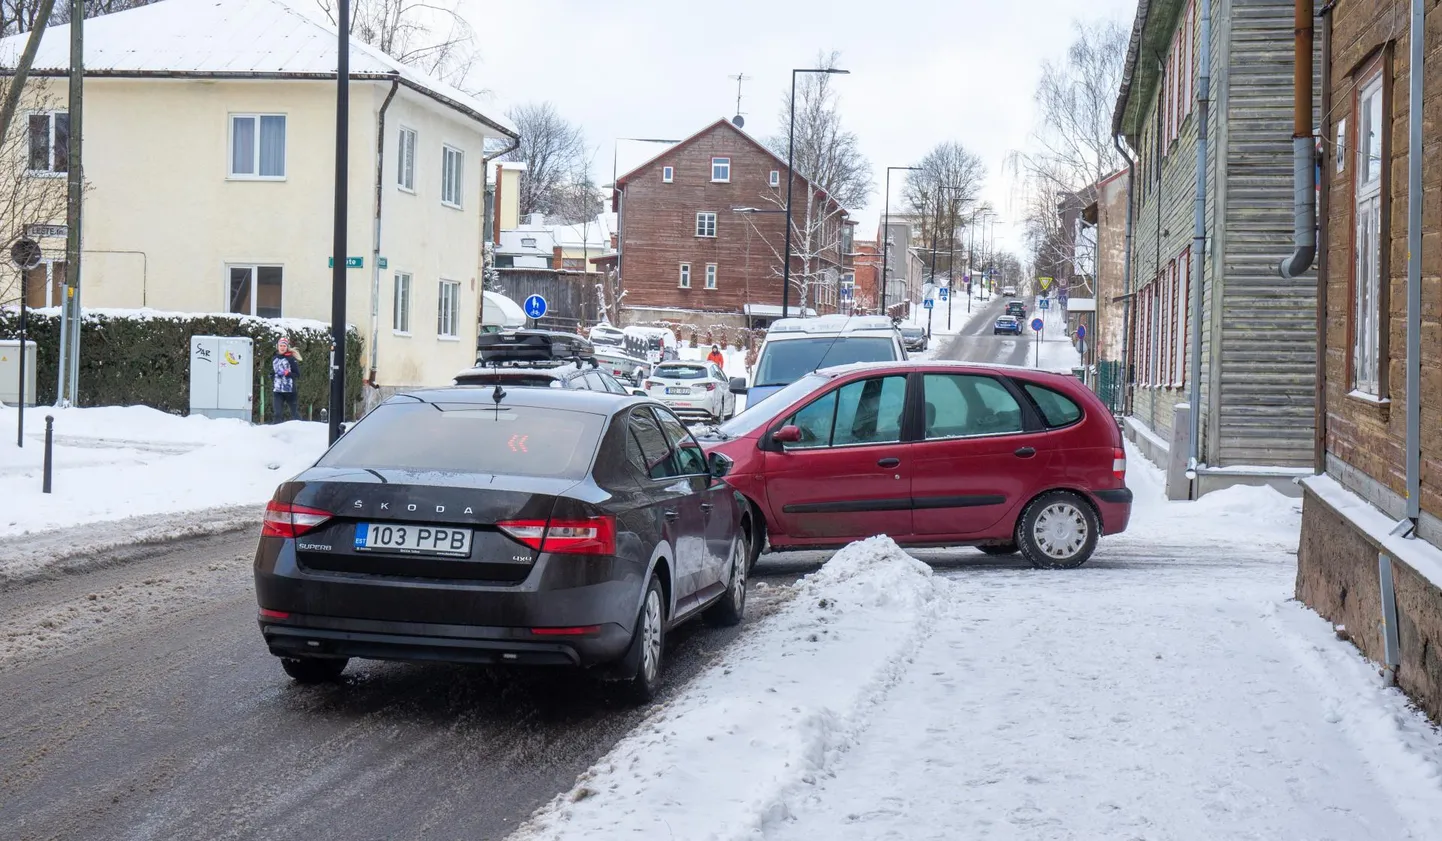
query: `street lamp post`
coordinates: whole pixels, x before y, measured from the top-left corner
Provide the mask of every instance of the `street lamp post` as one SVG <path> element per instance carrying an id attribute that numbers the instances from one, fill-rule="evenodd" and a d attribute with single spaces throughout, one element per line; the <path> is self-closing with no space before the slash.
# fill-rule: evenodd
<path id="1" fill-rule="evenodd" d="M 880 298 L 882 315 L 887 314 L 888 256 L 891 234 L 889 226 L 889 207 L 890 189 L 889 184 L 890 174 L 892 170 L 911 171 L 919 171 L 921 167 L 909 166 L 888 166 L 886 170 L 886 190 L 883 229 L 883 259 L 880 282 L 881 290 Z"/>
<path id="2" fill-rule="evenodd" d="M 792 197 L 794 181 L 794 135 L 796 75 L 802 73 L 844 75 L 850 71 L 834 68 L 819 68 L 815 69 L 793 69 L 792 74 L 788 144 L 786 218 L 783 278 L 783 288 L 781 318 L 787 318 L 789 303 L 789 286 L 791 259 L 792 219 Z"/>

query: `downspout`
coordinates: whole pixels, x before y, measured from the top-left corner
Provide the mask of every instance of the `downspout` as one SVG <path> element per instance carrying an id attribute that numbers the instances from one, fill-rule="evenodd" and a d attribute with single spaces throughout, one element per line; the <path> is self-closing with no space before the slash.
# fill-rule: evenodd
<path id="1" fill-rule="evenodd" d="M 1315 149 L 1312 126 L 1313 72 L 1313 0 L 1294 0 L 1294 116 L 1293 139 L 1294 197 L 1294 252 L 1279 264 L 1279 273 L 1285 279 L 1295 279 L 1310 268 L 1316 255 L 1316 216 Z"/>
<path id="2" fill-rule="evenodd" d="M 1330 243 L 1329 225 L 1322 225 L 1318 230 L 1316 330 L 1314 445 L 1314 469 L 1317 474 L 1326 473 L 1327 410 L 1326 387 L 1328 288 L 1330 273 L 1329 247 Z M 1332 10 L 1337 3 L 1333 0 L 1318 12 L 1322 17 L 1322 71 L 1321 114 L 1330 116 L 1332 105 L 1332 78 L 1331 67 L 1332 45 Z M 1324 176 L 1320 180 L 1321 189 L 1319 215 L 1322 220 L 1330 220 L 1331 193 L 1330 178 Z M 1325 117 L 1322 130 L 1323 140 L 1333 135 L 1331 117 Z M 1333 148 L 1334 155 L 1346 154 L 1341 148 Z"/>
<path id="3" fill-rule="evenodd" d="M 377 388 L 376 381 L 378 358 L 379 306 L 381 275 L 380 261 L 381 249 L 385 122 L 387 110 L 399 88 L 399 75 L 392 77 L 390 89 L 379 111 L 378 117 L 375 192 L 375 206 L 373 226 L 373 284 L 371 298 L 371 326 L 369 372 L 367 382 L 372 389 Z"/>
<path id="4" fill-rule="evenodd" d="M 1132 377 L 1130 372 L 1131 358 L 1130 350 L 1133 335 L 1132 288 L 1132 265 L 1134 197 L 1134 181 L 1135 163 L 1123 144 L 1120 135 L 1113 135 L 1114 145 L 1127 164 L 1127 203 L 1125 225 L 1125 239 L 1123 293 L 1124 316 L 1123 320 L 1125 339 L 1119 344 L 1122 350 L 1121 373 L 1122 402 L 1120 408 L 1123 415 L 1130 414 Z"/>
<path id="5" fill-rule="evenodd" d="M 1420 392 L 1421 356 L 1420 352 L 1422 296 L 1424 110 L 1423 89 L 1425 66 L 1425 0 L 1411 0 L 1409 82 L 1408 213 L 1408 254 L 1406 380 L 1406 517 L 1409 522 L 1397 524 L 1409 528 L 1408 536 L 1414 536 L 1420 516 Z"/>
<path id="6" fill-rule="evenodd" d="M 1201 372 L 1203 288 L 1205 281 L 1206 212 L 1207 168 L 1211 67 L 1211 0 L 1200 0 L 1200 67 L 1197 92 L 1198 128 L 1196 191 L 1194 202 L 1194 232 L 1192 248 L 1193 270 L 1191 281 L 1191 303 L 1192 323 L 1189 402 L 1189 457 L 1185 476 L 1192 484 L 1192 498 L 1199 496 L 1196 480 L 1199 459 L 1201 402 Z"/>

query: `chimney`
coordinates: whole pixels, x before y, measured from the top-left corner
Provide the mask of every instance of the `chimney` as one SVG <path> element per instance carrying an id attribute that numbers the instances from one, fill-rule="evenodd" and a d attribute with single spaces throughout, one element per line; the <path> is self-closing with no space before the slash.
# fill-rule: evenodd
<path id="1" fill-rule="evenodd" d="M 563 259 L 563 252 L 561 246 L 558 245 L 553 247 L 553 268 L 558 270 L 564 268 Z"/>

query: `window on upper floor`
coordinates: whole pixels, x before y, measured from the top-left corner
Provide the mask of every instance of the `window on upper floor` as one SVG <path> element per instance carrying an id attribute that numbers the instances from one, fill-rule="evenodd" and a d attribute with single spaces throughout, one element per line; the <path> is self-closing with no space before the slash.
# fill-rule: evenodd
<path id="1" fill-rule="evenodd" d="M 713 212 L 699 212 L 696 216 L 696 237 L 711 237 L 713 238 L 717 236 L 717 213 Z"/>
<path id="2" fill-rule="evenodd" d="M 260 179 L 280 180 L 286 178 L 286 116 L 275 114 L 235 114 L 230 116 L 230 177 L 234 179 Z"/>
<path id="3" fill-rule="evenodd" d="M 715 182 L 729 182 L 731 165 L 730 158 L 726 157 L 713 157 L 711 161 L 712 169 L 711 181 Z"/>
<path id="4" fill-rule="evenodd" d="M 779 170 L 771 170 L 769 176 L 769 185 L 772 187 L 780 187 L 780 174 Z"/>
<path id="5" fill-rule="evenodd" d="M 442 204 L 461 210 L 463 198 L 464 153 L 458 149 L 445 144 L 443 148 L 442 188 Z"/>
<path id="6" fill-rule="evenodd" d="M 398 139 L 397 182 L 400 188 L 409 192 L 415 192 L 415 166 L 417 135 L 415 130 L 402 127 L 399 131 Z"/>
<path id="7" fill-rule="evenodd" d="M 28 170 L 34 174 L 68 173 L 68 154 L 69 124 L 68 113 L 63 112 L 31 113 L 28 123 Z"/>
<path id="8" fill-rule="evenodd" d="M 674 168 L 670 166 L 666 166 L 662 168 L 662 177 L 663 183 L 673 183 L 674 179 Z"/>

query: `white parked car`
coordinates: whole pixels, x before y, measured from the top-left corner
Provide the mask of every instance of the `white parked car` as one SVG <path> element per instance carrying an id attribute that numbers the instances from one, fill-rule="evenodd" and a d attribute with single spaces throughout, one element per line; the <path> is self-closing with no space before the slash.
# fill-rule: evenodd
<path id="1" fill-rule="evenodd" d="M 588 336 L 593 345 L 619 347 L 625 345 L 626 333 L 621 329 L 608 324 L 599 324 L 589 329 Z"/>
<path id="2" fill-rule="evenodd" d="M 1005 297 L 1015 297 L 1017 294 L 1016 287 L 1008 285 L 1003 287 L 1001 290 L 1001 294 Z"/>
<path id="3" fill-rule="evenodd" d="M 734 384 L 738 392 L 747 394 L 747 410 L 773 394 L 810 373 L 821 368 L 865 362 L 893 362 L 907 359 L 901 333 L 891 319 L 884 316 L 859 316 L 825 315 L 820 317 L 780 319 L 771 325 L 760 351 L 753 382 L 742 392 L 745 383 Z"/>
<path id="4" fill-rule="evenodd" d="M 724 372 L 712 362 L 673 362 L 658 364 L 644 382 L 645 395 L 663 402 L 682 418 L 697 418 L 719 423 L 735 415 L 736 400 Z"/>

